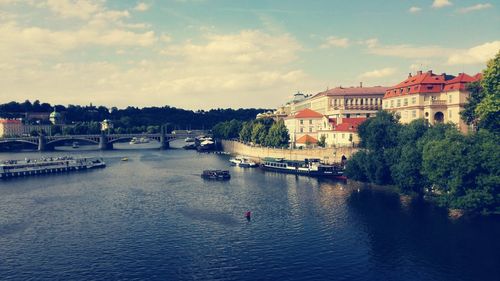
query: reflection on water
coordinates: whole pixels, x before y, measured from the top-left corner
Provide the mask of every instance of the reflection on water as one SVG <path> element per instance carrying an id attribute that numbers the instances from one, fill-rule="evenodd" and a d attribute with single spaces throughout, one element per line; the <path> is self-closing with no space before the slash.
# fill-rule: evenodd
<path id="1" fill-rule="evenodd" d="M 181 150 L 126 149 L 110 151 L 58 151 L 43 155 L 100 156 L 107 162 L 107 169 L 12 180 L 0 182 L 0 271 L 5 279 L 78 279 L 107 280 L 112 279 L 203 280 L 493 280 L 500 275 L 500 221 L 491 218 L 450 221 L 445 211 L 417 200 L 401 199 L 399 195 L 357 184 L 315 179 L 229 166 L 228 157 Z M 208 168 L 230 170 L 232 177 L 228 182 L 205 181 L 200 178 L 201 171 Z M 43 154 L 36 153 L 0 154 L 0 159 L 38 157 Z M 253 213 L 251 222 L 246 221 L 244 213 L 249 210 Z M 125 156 L 129 161 L 120 161 Z"/>

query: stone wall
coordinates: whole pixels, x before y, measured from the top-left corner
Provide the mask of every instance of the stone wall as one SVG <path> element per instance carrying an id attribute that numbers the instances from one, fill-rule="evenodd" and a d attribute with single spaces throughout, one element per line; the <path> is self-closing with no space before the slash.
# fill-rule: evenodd
<path id="1" fill-rule="evenodd" d="M 314 158 L 323 160 L 326 163 L 340 163 L 344 155 L 348 160 L 354 152 L 355 153 L 358 149 L 349 147 L 333 148 L 324 148 L 302 149 L 279 149 L 262 147 L 250 146 L 240 142 L 223 140 L 222 145 L 223 150 L 232 154 L 248 156 L 255 161 L 260 161 L 260 159 L 267 157 L 282 158 L 292 160 L 303 160 L 307 158 Z"/>

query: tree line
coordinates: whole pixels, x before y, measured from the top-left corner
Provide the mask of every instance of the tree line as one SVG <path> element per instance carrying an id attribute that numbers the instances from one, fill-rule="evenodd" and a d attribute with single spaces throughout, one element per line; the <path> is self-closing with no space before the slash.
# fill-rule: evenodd
<path id="1" fill-rule="evenodd" d="M 290 138 L 286 127 L 283 120 L 276 121 L 271 118 L 263 118 L 244 122 L 236 120 L 221 122 L 215 125 L 212 130 L 214 137 L 222 139 L 237 139 L 243 142 L 255 144 L 268 147 L 276 147 L 280 148 L 288 147 Z"/>
<path id="2" fill-rule="evenodd" d="M 20 103 L 14 101 L 0 105 L 0 117 L 7 118 L 21 118 L 25 117 L 25 113 L 40 112 L 52 112 L 54 108 L 62 115 L 66 124 L 73 125 L 61 130 L 55 127 L 52 129 L 58 133 L 80 134 L 93 133 L 98 128 L 98 123 L 106 119 L 112 120 L 114 124 L 113 132 L 118 133 L 130 133 L 149 132 L 154 133 L 159 132 L 160 126 L 167 125 L 168 130 L 183 129 L 210 129 L 217 123 L 230 120 L 234 120 L 243 121 L 253 119 L 259 113 L 265 112 L 267 109 L 223 109 L 199 110 L 195 111 L 182 109 L 168 106 L 158 107 L 147 107 L 141 108 L 129 106 L 123 109 L 119 109 L 115 107 L 109 108 L 104 106 L 58 105 L 52 105 L 48 103 L 42 103 L 37 100 L 33 102 L 27 101 Z"/>
<path id="3" fill-rule="evenodd" d="M 483 73 L 482 82 L 469 85 L 471 96 L 460 117 L 467 123 L 474 126 L 475 130 L 466 135 L 460 133 L 454 124 L 438 124 L 431 126 L 422 118 L 405 125 L 399 124 L 397 116 L 384 111 L 378 112 L 377 116 L 366 121 L 358 127 L 361 149 L 348 160 L 346 167 L 346 174 L 350 179 L 384 185 L 396 185 L 402 193 L 412 193 L 431 198 L 444 207 L 461 209 L 471 213 L 500 214 L 500 121 L 499 117 L 500 107 L 500 51 Z"/>

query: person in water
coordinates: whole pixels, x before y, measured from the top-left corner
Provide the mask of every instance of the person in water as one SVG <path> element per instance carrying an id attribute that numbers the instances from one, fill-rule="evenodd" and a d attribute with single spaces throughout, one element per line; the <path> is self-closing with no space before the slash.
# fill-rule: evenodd
<path id="1" fill-rule="evenodd" d="M 249 221 L 251 220 L 251 213 L 252 212 L 248 211 L 245 213 L 245 216 L 248 222 Z"/>

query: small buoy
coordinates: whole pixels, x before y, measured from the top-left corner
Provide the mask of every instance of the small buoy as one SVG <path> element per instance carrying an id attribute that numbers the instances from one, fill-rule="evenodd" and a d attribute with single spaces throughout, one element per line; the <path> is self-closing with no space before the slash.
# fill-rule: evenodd
<path id="1" fill-rule="evenodd" d="M 359 187 L 357 190 L 358 194 L 360 191 Z"/>
<path id="2" fill-rule="evenodd" d="M 245 216 L 248 222 L 249 221 L 251 220 L 251 213 L 252 212 L 248 211 L 245 213 Z"/>

